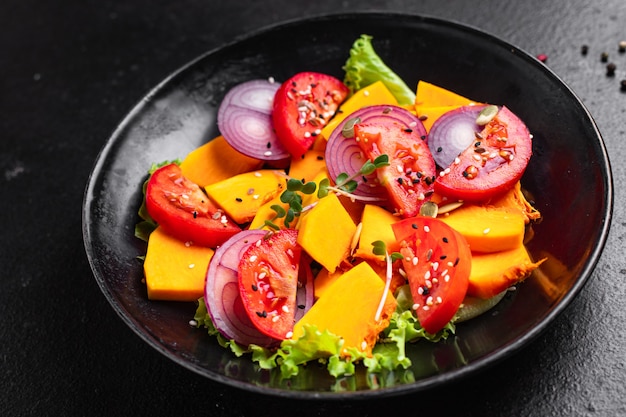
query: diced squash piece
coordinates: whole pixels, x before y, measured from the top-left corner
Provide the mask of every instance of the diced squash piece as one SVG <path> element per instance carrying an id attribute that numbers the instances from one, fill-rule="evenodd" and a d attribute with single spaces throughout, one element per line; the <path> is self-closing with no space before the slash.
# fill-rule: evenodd
<path id="1" fill-rule="evenodd" d="M 278 195 L 285 189 L 286 181 L 283 175 L 275 170 L 265 169 L 240 174 L 210 185 L 205 187 L 208 196 L 236 222 L 241 224 L 251 221 L 254 217 L 258 209 L 264 204 Z"/>
<path id="2" fill-rule="evenodd" d="M 326 268 L 330 272 L 334 272 L 341 262 L 349 255 L 352 239 L 357 227 L 340 202 L 335 194 L 330 194 L 320 200 L 312 209 L 301 216 L 297 242 L 312 258 Z"/>
<path id="3" fill-rule="evenodd" d="M 517 248 L 523 242 L 525 229 L 525 217 L 517 210 L 505 207 L 498 207 L 483 205 L 465 204 L 459 208 L 439 217 L 444 222 L 464 236 L 473 252 L 495 252 Z"/>
<path id="4" fill-rule="evenodd" d="M 417 116 L 423 119 L 422 121 L 428 132 L 436 119 L 446 112 L 461 106 L 468 105 L 477 104 L 479 103 L 437 85 L 420 80 L 417 86 L 415 104 L 415 111 Z"/>
<path id="5" fill-rule="evenodd" d="M 488 299 L 500 293 L 515 284 L 527 278 L 545 259 L 537 262 L 533 262 L 523 244 L 519 244 L 516 248 L 504 251 L 489 253 L 472 253 L 471 270 L 467 295 Z"/>
<path id="6" fill-rule="evenodd" d="M 376 313 L 385 290 L 385 284 L 378 275 L 366 262 L 362 262 L 337 278 L 304 316 L 295 324 L 292 338 L 296 339 L 304 335 L 304 325 L 315 325 L 320 332 L 327 331 L 344 339 L 344 348 L 356 348 L 370 355 L 380 332 L 388 326 L 391 315 L 396 307 L 396 301 L 391 292 L 387 291 L 383 308 L 380 317 L 376 321 Z"/>
<path id="7" fill-rule="evenodd" d="M 372 243 L 380 240 L 385 242 L 387 248 L 393 247 L 396 240 L 391 225 L 400 219 L 384 208 L 370 204 L 366 204 L 363 210 L 361 221 L 361 228 L 358 247 L 354 255 L 364 259 L 369 259 L 377 261 L 384 261 L 384 255 L 374 255 Z"/>
<path id="8" fill-rule="evenodd" d="M 311 181 L 321 172 L 326 172 L 326 166 L 323 151 L 309 150 L 299 158 L 293 158 L 289 170 L 289 176 L 296 179 L 303 180 L 306 182 Z"/>
<path id="9" fill-rule="evenodd" d="M 262 205 L 257 211 L 253 219 L 248 227 L 250 229 L 257 229 L 261 228 L 267 230 L 275 230 L 270 227 L 265 225 L 265 221 L 268 220 L 272 221 L 277 227 L 284 228 L 284 217 L 279 218 L 275 218 L 277 213 L 271 206 L 277 205 L 281 207 L 285 210 L 289 210 L 289 204 L 280 201 L 280 194 L 271 200 Z"/>
<path id="10" fill-rule="evenodd" d="M 205 275 L 209 262 L 214 252 L 211 248 L 187 244 L 165 233 L 161 228 L 157 227 L 150 235 L 144 265 L 144 270 L 147 287 L 148 298 L 152 300 L 187 301 L 195 301 L 204 294 Z"/>
<path id="11" fill-rule="evenodd" d="M 524 215 L 526 225 L 531 221 L 538 220 L 541 216 L 540 212 L 529 203 L 521 189 L 521 183 L 517 182 L 513 188 L 490 203 L 497 207 L 508 207 L 519 210 Z"/>
<path id="12" fill-rule="evenodd" d="M 421 80 L 417 83 L 416 93 L 415 106 L 419 113 L 419 108 L 424 107 L 439 107 L 446 106 L 457 107 L 467 105 L 475 104 L 479 103 L 457 93 L 434 84 Z"/>
<path id="13" fill-rule="evenodd" d="M 333 130 L 349 115 L 355 111 L 367 106 L 387 104 L 392 105 L 398 105 L 397 99 L 393 95 L 387 88 L 382 81 L 378 81 L 357 91 L 342 104 L 336 114 L 322 130 L 321 137 L 328 139 Z"/>
<path id="14" fill-rule="evenodd" d="M 261 168 L 263 162 L 257 159 L 246 156 L 237 151 L 225 140 L 223 136 L 219 136 L 190 152 L 182 162 L 180 166 L 184 176 L 200 186 L 201 187 L 221 181 L 236 175 Z"/>
<path id="15" fill-rule="evenodd" d="M 319 299 L 336 279 L 343 274 L 343 271 L 337 270 L 331 274 L 327 269 L 322 268 L 315 278 L 314 283 L 314 290 L 315 298 Z"/>

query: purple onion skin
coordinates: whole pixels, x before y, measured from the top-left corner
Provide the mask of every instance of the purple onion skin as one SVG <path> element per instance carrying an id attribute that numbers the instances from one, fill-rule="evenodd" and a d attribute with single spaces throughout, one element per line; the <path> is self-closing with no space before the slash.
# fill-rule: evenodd
<path id="1" fill-rule="evenodd" d="M 257 329 L 247 315 L 239 290 L 237 267 L 241 255 L 249 245 L 264 237 L 267 232 L 260 230 L 245 230 L 234 236 L 216 250 L 209 264 L 205 285 L 205 302 L 212 321 L 217 330 L 226 338 L 246 346 L 253 344 L 264 346 L 270 346 L 277 345 L 278 341 L 263 334 Z"/>
<path id="2" fill-rule="evenodd" d="M 265 161 L 282 161 L 291 157 L 275 135 L 271 117 L 273 98 L 280 85 L 266 80 L 251 80 L 235 86 L 226 94 L 219 107 L 217 117 L 217 122 L 220 132 L 232 147 L 247 156 Z"/>
<path id="3" fill-rule="evenodd" d="M 477 140 L 476 134 L 481 132 L 483 127 L 476 124 L 476 120 L 481 111 L 487 106 L 485 105 L 467 105 L 447 112 L 440 116 L 432 125 L 429 134 L 428 144 L 432 155 L 438 167 L 444 169 L 451 165 L 457 156 Z"/>
<path id="4" fill-rule="evenodd" d="M 402 107 L 390 105 L 375 105 L 362 108 L 348 115 L 333 131 L 328 139 L 325 154 L 325 158 L 329 175 L 333 180 L 342 173 L 351 175 L 359 171 L 366 160 L 358 145 L 353 138 L 345 138 L 342 131 L 347 122 L 357 117 L 363 122 L 375 122 L 379 120 L 386 123 L 395 122 L 405 125 L 407 129 L 411 129 L 421 136 L 426 142 L 428 138 L 427 132 L 421 120 L 415 115 Z M 360 196 L 380 198 L 385 200 L 389 197 L 386 188 L 379 183 L 376 172 L 363 177 L 353 194 Z"/>

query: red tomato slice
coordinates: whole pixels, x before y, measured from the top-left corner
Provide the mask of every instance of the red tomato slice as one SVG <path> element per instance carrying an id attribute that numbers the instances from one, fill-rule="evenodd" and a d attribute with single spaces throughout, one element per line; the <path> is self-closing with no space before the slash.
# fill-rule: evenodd
<path id="1" fill-rule="evenodd" d="M 333 116 L 341 103 L 345 100 L 349 92 L 348 88 L 340 80 L 328 75 L 314 72 L 303 72 L 295 75 L 283 83 L 276 93 L 273 104 L 272 119 L 276 135 L 282 144 L 293 157 L 301 157 L 310 147 L 321 130 Z"/>
<path id="2" fill-rule="evenodd" d="M 428 217 L 417 217 L 403 220 L 391 226 L 400 247 L 400 252 L 403 256 L 402 264 L 407 276 L 417 316 L 422 327 L 429 333 L 434 334 L 443 328 L 454 316 L 464 299 L 468 288 L 471 265 L 471 253 L 468 244 L 460 234 L 439 219 Z"/>
<path id="3" fill-rule="evenodd" d="M 439 194 L 461 200 L 474 201 L 486 200 L 510 189 L 520 180 L 527 166 L 532 154 L 532 143 L 531 136 L 525 124 L 506 107 L 502 107 L 494 119 L 487 124 L 481 133 L 482 139 L 478 139 L 459 155 L 458 162 L 450 165 L 450 171 L 439 176 L 435 183 L 435 191 Z"/>
<path id="4" fill-rule="evenodd" d="M 296 309 L 296 296 L 301 248 L 297 243 L 297 231 L 290 229 L 285 229 L 269 235 L 249 247 L 243 255 L 238 268 L 239 288 L 243 303 L 250 319 L 257 329 L 268 336 L 280 340 L 289 338 L 294 326 Z"/>
<path id="5" fill-rule="evenodd" d="M 391 199 L 392 209 L 405 218 L 416 216 L 422 204 L 429 199 L 433 192 L 433 186 L 436 176 L 436 165 L 427 145 L 419 134 L 403 125 L 393 122 L 379 122 L 369 123 L 365 122 L 354 124 L 355 137 L 361 149 L 372 161 L 382 154 L 388 154 L 390 165 L 376 170 L 377 177 L 386 188 Z"/>
<path id="6" fill-rule="evenodd" d="M 198 245 L 215 248 L 237 233 L 241 231 L 240 227 L 215 206 L 197 184 L 184 177 L 179 166 L 175 164 L 170 164 L 156 170 L 149 179 L 146 190 L 146 208 L 149 214 L 164 231 L 182 241 L 190 241 Z"/>

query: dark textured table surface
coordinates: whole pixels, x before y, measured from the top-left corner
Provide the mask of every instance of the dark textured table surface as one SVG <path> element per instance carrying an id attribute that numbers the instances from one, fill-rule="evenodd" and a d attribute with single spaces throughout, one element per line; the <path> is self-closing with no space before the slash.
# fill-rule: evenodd
<path id="1" fill-rule="evenodd" d="M 626 154 L 626 92 L 620 91 L 620 80 L 626 78 L 626 54 L 617 53 L 618 41 L 626 39 L 626 4 L 623 0 L 497 1 L 319 0 L 314 2 L 233 0 L 131 1 L 67 1 L 4 0 L 0 5 L 0 186 L 2 201 L 0 205 L 0 415 L 206 415 L 217 416 L 290 415 L 309 416 L 350 415 L 368 416 L 389 415 L 398 403 L 414 415 L 477 416 L 626 416 L 626 263 L 622 249 L 626 234 L 624 158 Z M 455 20 L 494 34 L 534 55 L 547 54 L 547 63 L 581 98 L 597 122 L 611 159 L 615 185 L 615 205 L 612 228 L 602 257 L 585 289 L 544 333 L 519 353 L 470 379 L 425 393 L 382 401 L 334 402 L 295 401 L 253 394 L 214 383 L 173 363 L 144 343 L 115 314 L 97 286 L 85 256 L 81 231 L 81 207 L 86 181 L 99 151 L 122 118 L 149 89 L 194 57 L 255 29 L 288 19 L 358 9 L 409 12 Z M 606 50 L 617 67 L 614 77 L 607 77 L 599 55 Z M 588 56 L 581 55 L 581 45 L 589 46 Z"/>

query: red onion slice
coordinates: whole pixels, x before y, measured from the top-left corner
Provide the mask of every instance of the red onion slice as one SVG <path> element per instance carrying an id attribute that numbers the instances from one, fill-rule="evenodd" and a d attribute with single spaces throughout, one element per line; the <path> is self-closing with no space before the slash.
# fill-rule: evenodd
<path id="1" fill-rule="evenodd" d="M 237 269 L 241 255 L 246 248 L 265 236 L 266 231 L 258 230 L 245 230 L 232 237 L 216 250 L 209 264 L 205 284 L 205 302 L 212 321 L 217 330 L 227 339 L 231 339 L 245 346 L 252 344 L 263 346 L 270 346 L 277 345 L 278 341 L 263 334 L 256 328 L 247 315 L 239 292 L 238 275 Z"/>
<path id="2" fill-rule="evenodd" d="M 387 122 L 391 121 L 398 123 L 414 131 L 424 139 L 428 140 L 427 131 L 417 116 L 402 107 L 390 105 L 375 105 L 362 108 L 348 115 L 333 131 L 328 139 L 325 154 L 325 158 L 330 178 L 335 179 L 341 173 L 353 174 L 359 171 L 366 160 L 357 143 L 351 138 L 346 138 L 343 133 L 343 129 L 347 122 L 358 117 L 361 122 L 374 123 L 378 120 Z M 380 185 L 375 172 L 364 177 L 354 192 L 355 195 L 387 199 L 388 195 L 384 186 Z"/>
<path id="3" fill-rule="evenodd" d="M 477 117 L 487 105 L 471 105 L 467 106 L 463 106 L 445 113 L 438 118 L 433 124 L 430 130 L 428 144 L 434 159 L 438 166 L 445 169 L 454 162 L 455 158 L 469 146 L 477 140 L 476 133 L 480 133 L 483 129 L 483 126 L 479 126 L 476 122 Z"/>
<path id="4" fill-rule="evenodd" d="M 234 87 L 227 93 L 219 107 L 217 117 L 218 128 L 226 140 L 233 148 L 246 155 L 263 161 L 276 161 L 289 158 L 289 154 L 277 138 L 274 131 L 271 119 L 272 107 L 274 96 L 281 84 L 265 80 L 254 80 L 245 82 Z"/>

